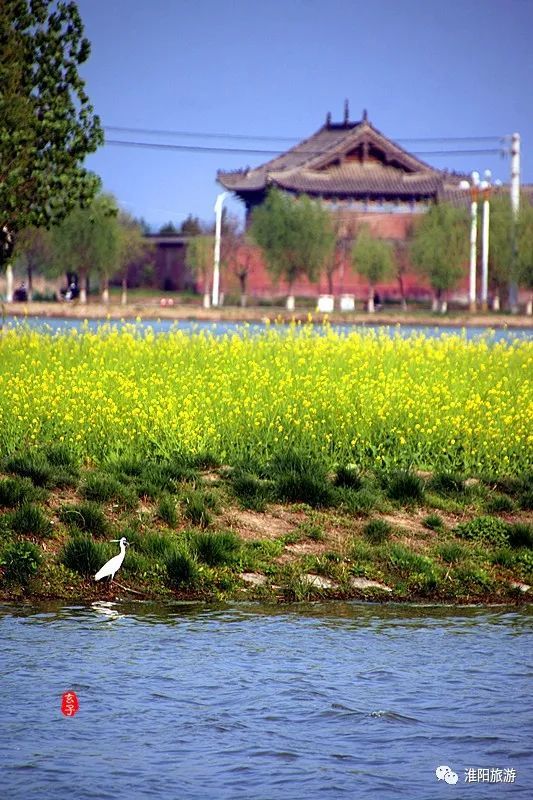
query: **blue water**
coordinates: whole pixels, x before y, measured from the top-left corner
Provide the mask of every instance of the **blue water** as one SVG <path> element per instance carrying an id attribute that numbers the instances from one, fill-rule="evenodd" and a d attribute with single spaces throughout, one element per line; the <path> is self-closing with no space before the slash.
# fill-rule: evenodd
<path id="1" fill-rule="evenodd" d="M 91 606 L 0 606 L 0 633 L 2 641 L 2 721 L 0 742 L 1 796 L 13 800 L 103 800 L 155 798 L 159 800 L 303 800 L 349 798 L 424 800 L 440 797 L 472 798 L 531 798 L 533 788 L 531 690 L 532 614 L 530 610 L 426 608 L 339 603 L 281 607 L 246 604 L 215 608 L 194 604 L 169 605 L 96 603 Z M 467 769 L 515 770 L 513 783 L 465 783 Z M 60 713 L 60 697 L 66 690 L 75 690 L 81 707 L 74 719 Z M 446 764 L 459 776 L 456 786 L 437 781 L 435 769 Z"/>
<path id="2" fill-rule="evenodd" d="M 330 326 L 335 330 L 345 335 L 355 331 L 362 333 L 372 331 L 380 331 L 392 336 L 399 335 L 406 337 L 416 334 L 432 338 L 436 338 L 446 335 L 460 335 L 469 340 L 481 337 L 488 337 L 490 341 L 533 339 L 533 327 L 491 329 L 486 327 L 432 326 L 367 324 L 363 325 L 341 324 Z M 208 332 L 215 336 L 230 334 L 242 334 L 245 330 L 258 335 L 268 327 L 263 323 L 218 322 L 164 319 L 160 320 L 127 321 L 142 331 L 150 328 L 156 333 L 166 333 L 172 330 L 177 330 L 189 333 L 200 332 Z M 94 320 L 67 319 L 59 317 L 6 317 L 4 323 L 7 328 L 23 326 L 49 333 L 67 332 L 73 329 L 95 331 L 104 325 L 119 329 L 125 325 L 123 320 Z M 318 333 L 324 330 L 322 325 L 314 325 Z M 278 325 L 280 329 L 288 329 L 289 325 Z"/>

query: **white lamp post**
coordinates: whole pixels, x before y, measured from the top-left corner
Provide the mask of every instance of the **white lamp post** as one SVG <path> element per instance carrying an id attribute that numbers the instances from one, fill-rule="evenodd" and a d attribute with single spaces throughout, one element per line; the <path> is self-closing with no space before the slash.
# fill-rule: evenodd
<path id="1" fill-rule="evenodd" d="M 477 222 L 478 200 L 480 180 L 478 171 L 471 172 L 471 182 L 465 181 L 461 181 L 460 187 L 466 190 L 470 190 L 471 198 L 471 219 L 470 242 L 470 257 L 469 280 L 469 307 L 471 312 L 476 312 L 476 281 L 477 259 Z"/>
<path id="2" fill-rule="evenodd" d="M 214 209 L 216 217 L 215 228 L 214 266 L 213 272 L 212 305 L 216 308 L 219 304 L 220 269 L 221 224 L 223 202 L 228 195 L 227 191 L 218 195 L 215 204 Z"/>

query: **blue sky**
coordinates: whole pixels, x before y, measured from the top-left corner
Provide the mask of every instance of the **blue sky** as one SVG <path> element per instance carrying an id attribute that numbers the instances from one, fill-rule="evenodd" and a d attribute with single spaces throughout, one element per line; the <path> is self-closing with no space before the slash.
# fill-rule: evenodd
<path id="1" fill-rule="evenodd" d="M 533 0 L 235 0 L 77 0 L 93 53 L 82 71 L 91 100 L 104 125 L 171 130 L 304 138 L 322 125 L 329 110 L 336 121 L 342 119 L 344 99 L 350 102 L 350 119 L 359 119 L 365 107 L 373 124 L 390 138 L 491 136 L 521 132 L 523 181 L 533 183 L 533 46 Z M 169 219 L 178 224 L 190 212 L 211 222 L 216 194 L 222 190 L 215 181 L 217 169 L 234 169 L 261 164 L 267 157 L 248 154 L 194 153 L 129 148 L 107 145 L 86 161 L 129 212 L 146 219 L 155 229 Z M 422 157 L 437 167 L 464 171 L 492 169 L 495 178 L 508 181 L 509 160 L 497 155 L 472 154 L 467 156 Z M 157 137 L 129 134 L 130 139 L 198 145 L 286 149 L 288 143 Z M 405 143 L 406 148 L 425 152 L 444 148 L 437 143 Z M 455 148 L 493 148 L 497 143 L 455 143 Z M 242 204 L 230 200 L 230 209 L 237 211 Z M 125 134 L 109 133 L 109 138 L 127 138 Z"/>

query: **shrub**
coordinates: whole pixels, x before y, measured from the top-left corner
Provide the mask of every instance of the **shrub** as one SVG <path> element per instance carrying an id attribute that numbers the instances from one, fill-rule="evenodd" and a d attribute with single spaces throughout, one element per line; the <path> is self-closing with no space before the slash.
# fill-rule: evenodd
<path id="1" fill-rule="evenodd" d="M 97 536 L 106 536 L 109 532 L 109 525 L 101 508 L 94 502 L 89 501 L 76 505 L 63 506 L 59 512 L 59 519 L 70 527 L 74 527 L 80 530 L 92 533 Z"/>
<path id="2" fill-rule="evenodd" d="M 187 549 L 174 547 L 169 552 L 165 560 L 165 564 L 168 583 L 172 588 L 191 587 L 198 583 L 200 574 L 198 565 L 193 555 Z"/>
<path id="3" fill-rule="evenodd" d="M 89 500 L 101 502 L 106 502 L 122 494 L 122 487 L 118 480 L 112 476 L 104 473 L 94 472 L 87 475 L 79 490 L 82 496 Z"/>
<path id="4" fill-rule="evenodd" d="M 346 466 L 342 464 L 337 470 L 334 481 L 334 485 L 338 487 L 347 488 L 354 490 L 358 490 L 362 488 L 362 479 L 354 466 L 350 465 Z"/>
<path id="5" fill-rule="evenodd" d="M 365 538 L 373 544 L 380 544 L 387 540 L 390 536 L 392 531 L 392 527 L 385 519 L 373 519 L 364 526 L 363 531 Z"/>
<path id="6" fill-rule="evenodd" d="M 399 471 L 389 476 L 386 481 L 386 489 L 388 496 L 392 499 L 405 504 L 424 500 L 424 483 L 422 479 L 414 473 L 407 471 Z"/>
<path id="7" fill-rule="evenodd" d="M 468 522 L 459 524 L 456 529 L 458 534 L 462 537 L 473 541 L 500 546 L 507 544 L 508 540 L 508 525 L 502 520 L 496 517 L 486 516 L 481 516 L 475 518 Z"/>
<path id="8" fill-rule="evenodd" d="M 0 565 L 3 569 L 4 581 L 21 585 L 26 585 L 31 577 L 36 574 L 41 563 L 42 557 L 40 549 L 34 544 L 23 539 L 22 541 L 11 542 L 4 547 L 0 555 Z"/>
<path id="9" fill-rule="evenodd" d="M 533 547 L 533 527 L 531 524 L 523 523 L 514 523 L 508 526 L 508 540 L 511 547 L 515 548 L 524 547 L 532 549 Z"/>
<path id="10" fill-rule="evenodd" d="M 197 558 L 210 566 L 218 566 L 234 564 L 238 556 L 241 544 L 240 538 L 233 533 L 229 531 L 228 532 L 210 533 L 198 533 L 191 535 L 190 540 L 191 549 L 197 554 Z"/>
<path id="11" fill-rule="evenodd" d="M 24 502 L 11 514 L 10 520 L 11 528 L 16 532 L 23 535 L 46 536 L 50 535 L 51 531 L 51 523 L 40 508 L 30 503 Z"/>
<path id="12" fill-rule="evenodd" d="M 444 527 L 444 522 L 441 516 L 435 513 L 432 513 L 425 517 L 423 521 L 423 525 L 427 528 L 431 530 L 440 530 Z"/>
<path id="13" fill-rule="evenodd" d="M 489 497 L 485 505 L 486 511 L 490 513 L 508 512 L 512 512 L 515 506 L 511 498 L 503 494 L 497 494 Z"/>
<path id="14" fill-rule="evenodd" d="M 7 461 L 6 466 L 6 471 L 28 478 L 37 486 L 47 486 L 52 475 L 52 468 L 43 453 L 37 451 L 14 456 Z"/>
<path id="15" fill-rule="evenodd" d="M 77 533 L 68 539 L 63 548 L 60 555 L 60 560 L 65 566 L 82 575 L 87 576 L 92 576 L 103 566 L 106 561 L 107 552 L 105 547 L 101 542 L 96 542 L 88 534 Z"/>
<path id="16" fill-rule="evenodd" d="M 170 527 L 175 527 L 178 521 L 178 517 L 175 500 L 168 494 L 164 494 L 159 500 L 157 508 L 157 516 Z"/>
<path id="17" fill-rule="evenodd" d="M 34 486 L 30 479 L 17 476 L 13 478 L 7 478 L 0 480 L 0 505 L 13 508 L 23 503 L 38 499 L 40 492 Z"/>

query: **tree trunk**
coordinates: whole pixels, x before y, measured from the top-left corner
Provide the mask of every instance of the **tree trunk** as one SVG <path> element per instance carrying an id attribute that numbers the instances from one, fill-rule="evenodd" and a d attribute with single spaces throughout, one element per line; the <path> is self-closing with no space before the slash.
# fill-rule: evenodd
<path id="1" fill-rule="evenodd" d="M 500 311 L 500 297 L 499 290 L 496 290 L 493 298 L 492 307 L 493 311 L 498 312 Z"/>
<path id="2" fill-rule="evenodd" d="M 400 290 L 401 300 L 401 307 L 403 311 L 407 311 L 407 302 L 405 294 L 405 290 L 403 276 L 400 271 L 398 274 L 398 281 Z"/>
<path id="3" fill-rule="evenodd" d="M 374 296 L 374 287 L 370 286 L 367 304 L 367 309 L 368 313 L 374 313 L 375 311 Z"/>
<path id="4" fill-rule="evenodd" d="M 209 291 L 205 291 L 203 297 L 203 307 L 207 309 L 210 308 L 211 302 L 210 292 Z"/>
<path id="5" fill-rule="evenodd" d="M 246 307 L 247 303 L 247 294 L 246 289 L 247 277 L 247 273 L 240 272 L 238 276 L 240 285 L 240 303 L 241 307 Z"/>
<path id="6" fill-rule="evenodd" d="M 125 275 L 122 279 L 122 283 L 121 304 L 123 305 L 127 305 L 128 300 L 127 293 L 128 288 L 127 283 L 127 276 Z"/>
<path id="7" fill-rule="evenodd" d="M 289 289 L 290 292 L 287 297 L 286 302 L 286 309 L 289 311 L 294 311 L 295 309 L 295 299 L 293 294 L 292 293 L 292 289 Z"/>
<path id="8" fill-rule="evenodd" d="M 101 283 L 101 297 L 102 303 L 107 304 L 109 303 L 109 279 L 107 276 L 103 276 Z"/>
<path id="9" fill-rule="evenodd" d="M 446 314 L 447 312 L 448 304 L 447 299 L 443 299 L 441 302 L 440 307 L 440 313 L 442 314 Z"/>
<path id="10" fill-rule="evenodd" d="M 333 272 L 328 272 L 327 275 L 328 289 L 328 293 L 333 296 L 334 292 L 333 283 Z"/>
<path id="11" fill-rule="evenodd" d="M 13 302 L 13 271 L 11 263 L 8 263 L 6 269 L 6 302 L 10 303 Z"/>
<path id="12" fill-rule="evenodd" d="M 33 297 L 33 268 L 31 264 L 28 264 L 27 269 L 27 296 L 29 301 L 32 301 Z"/>
<path id="13" fill-rule="evenodd" d="M 79 302 L 84 305 L 87 304 L 87 288 L 88 278 L 87 274 L 84 270 L 80 270 L 78 278 L 79 278 Z"/>
<path id="14" fill-rule="evenodd" d="M 533 315 L 533 292 L 531 292 L 528 300 L 526 306 L 526 314 L 529 316 Z"/>

